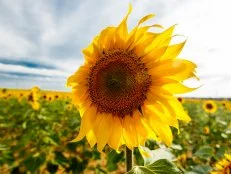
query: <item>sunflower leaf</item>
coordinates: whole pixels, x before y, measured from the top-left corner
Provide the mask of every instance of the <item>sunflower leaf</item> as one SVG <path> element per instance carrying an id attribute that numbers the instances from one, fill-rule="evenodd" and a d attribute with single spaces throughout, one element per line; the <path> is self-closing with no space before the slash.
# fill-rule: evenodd
<path id="1" fill-rule="evenodd" d="M 144 165 L 148 165 L 158 160 L 162 159 L 166 159 L 170 161 L 172 161 L 173 160 L 175 156 L 171 153 L 169 149 L 164 147 L 165 148 L 160 148 L 155 150 L 151 150 L 147 147 L 141 146 L 139 146 L 139 150 L 144 160 Z"/>
<path id="2" fill-rule="evenodd" d="M 136 166 L 130 171 L 126 174 L 167 174 L 165 173 L 174 174 L 182 174 L 182 172 L 171 162 L 165 159 L 160 159 L 151 164 L 144 166 Z"/>
<path id="3" fill-rule="evenodd" d="M 206 165 L 202 166 L 204 165 L 197 165 L 199 166 L 195 166 L 192 170 L 193 171 L 186 172 L 186 174 L 205 174 L 209 173 L 212 169 L 210 166 Z"/>
<path id="4" fill-rule="evenodd" d="M 198 151 L 196 151 L 194 155 L 200 158 L 205 159 L 210 158 L 213 154 L 213 148 L 209 146 L 205 146 L 201 147 Z"/>

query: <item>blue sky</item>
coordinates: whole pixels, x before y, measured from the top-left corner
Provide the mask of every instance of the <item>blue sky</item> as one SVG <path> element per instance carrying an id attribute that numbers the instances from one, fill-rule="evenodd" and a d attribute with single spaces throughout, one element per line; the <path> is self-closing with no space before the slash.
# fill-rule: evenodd
<path id="1" fill-rule="evenodd" d="M 75 0 L 38 0 L 34 1 L 28 0 L 0 0 L 0 87 L 15 88 L 30 88 L 36 85 L 43 89 L 62 90 L 71 91 L 65 85 L 67 77 L 77 70 L 77 69 L 83 62 L 82 50 L 91 42 L 92 38 L 108 25 L 117 26 L 127 11 L 129 2 L 133 4 L 133 12 L 129 18 L 128 23 L 130 29 L 134 26 L 141 17 L 152 12 L 157 15 L 149 24 L 157 23 L 162 25 L 166 28 L 174 24 L 178 24 L 176 29 L 175 34 L 183 34 L 187 40 L 185 47 L 180 57 L 191 60 L 198 65 L 197 73 L 201 79 L 199 83 L 193 80 L 185 82 L 192 87 L 202 85 L 201 88 L 185 96 L 206 97 L 231 97 L 230 43 L 231 35 L 231 28 L 229 24 L 231 13 L 229 8 L 231 5 L 231 0 L 221 0 L 223 1 L 212 0 L 131 0 L 114 1 L 110 0 L 87 0 L 83 1 Z"/>

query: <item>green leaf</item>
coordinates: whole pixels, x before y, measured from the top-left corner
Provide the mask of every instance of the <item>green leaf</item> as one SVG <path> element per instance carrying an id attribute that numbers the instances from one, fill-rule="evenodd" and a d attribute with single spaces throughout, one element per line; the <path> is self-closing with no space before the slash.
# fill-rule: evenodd
<path id="1" fill-rule="evenodd" d="M 205 174 L 209 173 L 212 169 L 211 167 L 207 165 L 205 166 L 198 165 L 198 166 L 193 167 L 193 170 L 188 172 L 185 173 L 187 174 Z"/>
<path id="2" fill-rule="evenodd" d="M 40 155 L 34 157 L 32 156 L 28 157 L 24 162 L 25 167 L 26 166 L 28 170 L 32 172 L 36 170 L 44 163 L 46 159 L 46 156 L 43 152 L 42 154 L 38 154 Z"/>
<path id="3" fill-rule="evenodd" d="M 144 165 L 147 165 L 152 163 L 160 159 L 166 159 L 172 161 L 174 159 L 174 155 L 171 153 L 169 149 L 165 148 L 160 148 L 155 150 L 151 150 L 147 147 L 141 146 L 139 146 L 139 150 L 144 160 Z"/>
<path id="4" fill-rule="evenodd" d="M 112 150 L 109 154 L 108 152 L 107 159 L 107 167 L 108 171 L 112 171 L 117 169 L 118 168 L 117 163 L 122 160 L 122 159 L 124 155 L 123 153 L 117 153 L 117 152 L 113 150 L 113 152 Z"/>
<path id="5" fill-rule="evenodd" d="M 6 150 L 10 148 L 6 146 L 8 145 L 0 144 L 0 151 Z"/>
<path id="6" fill-rule="evenodd" d="M 165 159 L 160 159 L 151 164 L 144 166 L 136 166 L 130 171 L 126 174 L 182 174 L 182 172 L 171 162 Z"/>
<path id="7" fill-rule="evenodd" d="M 59 164 L 63 165 L 68 163 L 68 161 L 65 157 L 61 152 L 55 152 L 55 161 Z"/>
<path id="8" fill-rule="evenodd" d="M 212 157 L 213 153 L 213 148 L 212 148 L 209 146 L 205 146 L 201 147 L 198 151 L 196 151 L 194 155 L 198 157 L 203 159 L 207 159 L 211 157 Z"/>

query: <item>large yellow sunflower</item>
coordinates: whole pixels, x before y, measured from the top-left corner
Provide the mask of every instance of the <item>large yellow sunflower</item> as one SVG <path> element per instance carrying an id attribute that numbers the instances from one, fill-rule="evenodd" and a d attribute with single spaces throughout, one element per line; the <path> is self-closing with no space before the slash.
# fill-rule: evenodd
<path id="1" fill-rule="evenodd" d="M 118 150 L 119 147 L 124 144 L 131 149 L 144 144 L 147 139 L 151 139 L 160 140 L 170 146 L 173 138 L 170 126 L 174 127 L 178 129 L 178 120 L 190 121 L 190 117 L 185 113 L 180 103 L 173 95 L 188 92 L 194 90 L 183 85 L 182 81 L 191 77 L 195 77 L 194 73 L 196 65 L 188 60 L 178 59 L 177 57 L 186 42 L 173 45 L 169 45 L 173 35 L 174 25 L 160 33 L 156 33 L 149 31 L 150 28 L 157 27 L 161 28 L 161 25 L 141 26 L 142 23 L 155 15 L 148 15 L 142 18 L 130 33 L 127 28 L 127 19 L 132 9 L 130 4 L 128 13 L 122 21 L 117 27 L 108 27 L 95 37 L 90 45 L 83 51 L 85 62 L 74 74 L 68 78 L 67 85 L 72 87 L 73 95 L 73 100 L 80 112 L 82 119 L 79 133 L 75 141 L 81 140 L 85 136 L 92 147 L 97 143 L 97 147 L 100 152 L 107 143 L 112 148 Z"/>
<path id="2" fill-rule="evenodd" d="M 210 173 L 213 174 L 231 174 L 231 155 L 229 154 L 225 154 L 225 156 L 224 154 L 225 158 L 221 160 L 216 163 L 215 168 L 213 172 Z"/>

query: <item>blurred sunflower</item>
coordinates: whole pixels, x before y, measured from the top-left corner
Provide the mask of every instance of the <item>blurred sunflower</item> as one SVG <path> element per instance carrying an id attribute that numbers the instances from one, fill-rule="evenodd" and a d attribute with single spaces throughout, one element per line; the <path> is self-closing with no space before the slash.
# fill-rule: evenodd
<path id="1" fill-rule="evenodd" d="M 4 87 L 2 90 L 2 93 L 6 93 L 7 91 L 6 87 L 5 89 Z"/>
<path id="2" fill-rule="evenodd" d="M 216 103 L 212 100 L 207 100 L 203 103 L 203 107 L 204 111 L 208 112 L 209 113 L 215 113 L 217 111 L 217 107 Z"/>
<path id="3" fill-rule="evenodd" d="M 179 97 L 177 98 L 180 103 L 183 103 L 183 98 L 181 97 Z"/>
<path id="4" fill-rule="evenodd" d="M 170 146 L 173 138 L 170 126 L 174 127 L 178 129 L 178 120 L 190 121 L 190 117 L 185 113 L 180 103 L 173 95 L 188 92 L 194 90 L 183 85 L 182 81 L 192 77 L 196 77 L 194 73 L 196 65 L 190 61 L 177 58 L 185 43 L 185 42 L 169 46 L 175 25 L 160 33 L 154 33 L 147 30 L 154 27 L 163 28 L 159 25 L 139 26 L 144 22 L 153 17 L 155 15 L 147 15 L 141 19 L 130 33 L 127 29 L 127 19 L 132 9 L 130 4 L 128 13 L 122 21 L 117 27 L 108 27 L 93 39 L 93 41 L 83 52 L 85 58 L 85 62 L 74 75 L 70 76 L 67 81 L 67 85 L 72 87 L 73 97 L 73 101 L 77 106 L 80 112 L 82 119 L 79 133 L 77 137 L 74 141 L 78 141 L 86 137 L 91 146 L 97 145 L 98 150 L 102 151 L 103 147 L 107 144 L 114 149 L 118 150 L 119 147 L 124 144 L 131 149 L 140 145 L 143 145 L 148 138 L 162 141 Z"/>
<path id="5" fill-rule="evenodd" d="M 39 100 L 40 96 L 40 89 L 36 86 L 37 87 L 33 87 L 31 90 L 31 92 L 28 96 L 28 101 L 31 105 L 34 110 L 39 110 L 40 106 Z"/>
<path id="6" fill-rule="evenodd" d="M 182 154 L 177 157 L 177 161 L 181 164 L 184 165 L 186 163 L 187 159 L 187 155 L 188 154 L 184 153 Z"/>
<path id="7" fill-rule="evenodd" d="M 203 130 L 203 131 L 205 134 L 209 134 L 210 132 L 210 130 L 208 126 L 205 126 Z"/>
<path id="8" fill-rule="evenodd" d="M 224 101 L 221 101 L 221 103 L 224 108 L 228 110 L 231 110 L 231 105 L 230 101 L 226 100 L 222 100 Z"/>
<path id="9" fill-rule="evenodd" d="M 214 171 L 211 172 L 211 174 L 231 174 L 231 154 L 225 154 L 224 157 L 225 158 L 221 160 L 216 163 Z"/>

